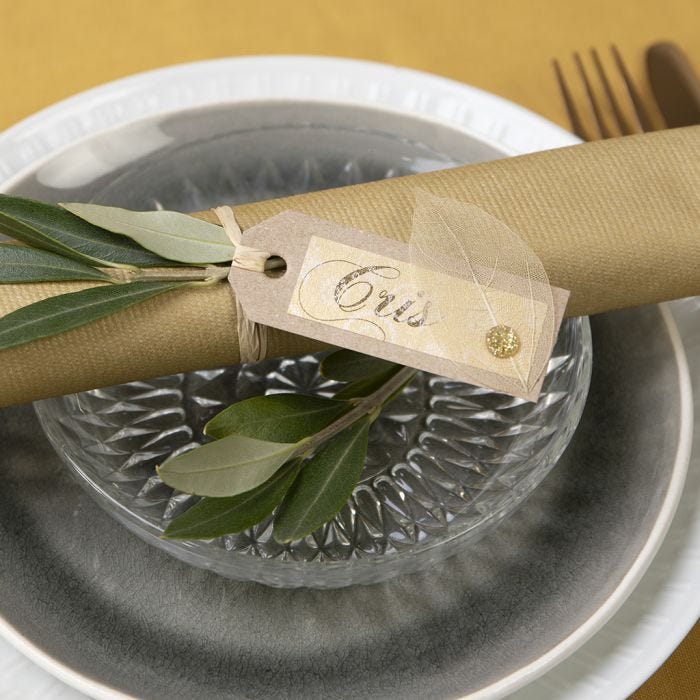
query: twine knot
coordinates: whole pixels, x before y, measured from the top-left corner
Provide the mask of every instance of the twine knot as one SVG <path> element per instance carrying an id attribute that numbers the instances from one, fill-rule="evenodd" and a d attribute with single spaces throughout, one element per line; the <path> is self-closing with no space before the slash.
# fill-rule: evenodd
<path id="1" fill-rule="evenodd" d="M 234 247 L 234 253 L 231 266 L 255 272 L 264 272 L 271 253 L 242 244 L 242 233 L 231 207 L 224 206 L 215 208 L 214 212 Z M 236 306 L 236 319 L 238 334 L 240 360 L 242 363 L 259 361 L 267 357 L 268 333 L 267 326 L 255 322 L 248 319 L 237 297 L 234 292 L 234 299 Z"/>

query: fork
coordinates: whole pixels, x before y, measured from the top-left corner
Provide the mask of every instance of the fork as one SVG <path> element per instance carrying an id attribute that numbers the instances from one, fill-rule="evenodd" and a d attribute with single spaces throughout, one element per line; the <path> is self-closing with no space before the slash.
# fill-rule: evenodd
<path id="1" fill-rule="evenodd" d="M 578 107 L 566 80 L 559 60 L 553 59 L 553 65 L 557 80 L 574 133 L 585 141 L 590 141 L 656 130 L 657 128 L 616 46 L 611 44 L 610 49 L 615 66 L 622 84 L 622 101 L 616 94 L 611 81 L 606 73 L 598 51 L 594 49 L 590 49 L 590 57 L 598 78 L 599 90 L 595 89 L 579 52 L 573 53 L 573 59 L 585 92 L 584 108 Z M 589 129 L 591 115 L 594 129 Z M 622 102 L 627 105 L 627 109 L 623 109 Z"/>

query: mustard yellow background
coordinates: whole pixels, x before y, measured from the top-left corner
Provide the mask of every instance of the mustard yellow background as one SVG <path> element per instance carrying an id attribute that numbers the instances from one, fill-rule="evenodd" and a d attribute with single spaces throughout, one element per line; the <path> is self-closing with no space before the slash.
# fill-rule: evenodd
<path id="1" fill-rule="evenodd" d="M 74 93 L 129 74 L 176 63 L 238 55 L 263 54 L 309 54 L 343 56 L 385 62 L 436 73 L 495 92 L 566 126 L 567 120 L 552 74 L 551 58 L 558 57 L 573 80 L 572 51 L 598 47 L 609 67 L 607 47 L 613 41 L 621 50 L 644 96 L 650 96 L 644 80 L 644 48 L 651 42 L 665 38 L 678 42 L 700 70 L 700 0 L 347 0 L 115 0 L 0 0 L 0 44 L 1 72 L 0 130 L 36 111 Z M 634 700 L 696 700 L 700 695 L 700 629 L 698 625 L 669 661 L 633 696 Z"/>

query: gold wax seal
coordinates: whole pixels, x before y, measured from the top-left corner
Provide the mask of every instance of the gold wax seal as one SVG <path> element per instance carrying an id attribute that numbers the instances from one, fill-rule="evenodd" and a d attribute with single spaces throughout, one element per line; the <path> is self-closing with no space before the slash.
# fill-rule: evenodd
<path id="1" fill-rule="evenodd" d="M 499 324 L 491 328 L 486 335 L 486 345 L 491 354 L 498 358 L 503 359 L 511 358 L 519 352 L 521 346 L 519 337 L 515 330 L 509 326 Z"/>

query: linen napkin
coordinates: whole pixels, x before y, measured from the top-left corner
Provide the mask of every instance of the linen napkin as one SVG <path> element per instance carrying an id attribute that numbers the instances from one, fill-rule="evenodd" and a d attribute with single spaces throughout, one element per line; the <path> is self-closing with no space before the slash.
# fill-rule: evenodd
<path id="1" fill-rule="evenodd" d="M 544 264 L 551 284 L 572 291 L 566 315 L 582 315 L 700 294 L 700 126 L 614 139 L 479 164 L 239 206 L 234 212 L 244 230 L 278 213 L 290 209 L 399 240 L 408 241 L 416 187 L 442 197 L 478 205 L 507 224 L 529 244 Z M 1 353 L 0 406 L 128 381 L 235 363 L 240 359 L 232 289 L 223 283 L 211 287 L 177 290 L 86 326 Z M 0 286 L 0 316 L 42 298 L 88 286 L 82 282 Z M 317 341 L 270 328 L 267 356 L 296 355 L 321 348 Z M 216 223 L 211 212 L 201 216 Z"/>

